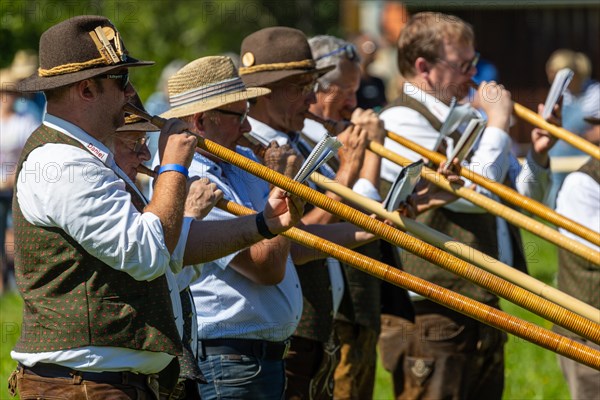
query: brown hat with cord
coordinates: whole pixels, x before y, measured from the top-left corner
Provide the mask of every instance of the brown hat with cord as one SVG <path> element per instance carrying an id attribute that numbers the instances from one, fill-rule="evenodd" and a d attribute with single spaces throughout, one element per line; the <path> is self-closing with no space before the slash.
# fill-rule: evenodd
<path id="1" fill-rule="evenodd" d="M 23 92 L 31 92 L 42 91 L 61 87 L 113 71 L 120 68 L 153 65 L 152 61 L 140 61 L 129 56 L 118 31 L 106 17 L 100 16 L 78 16 L 66 20 L 51 27 L 42 34 L 39 45 L 39 68 L 35 74 L 19 82 L 17 89 Z"/>
<path id="2" fill-rule="evenodd" d="M 289 77 L 312 73 L 322 76 L 336 66 L 330 66 L 323 68 L 316 68 L 316 64 L 306 37 L 303 32 L 297 29 L 286 27 L 268 27 L 251 34 L 244 39 L 241 45 L 241 65 L 239 69 L 240 75 L 247 86 L 261 86 L 271 84 Z"/>
<path id="3" fill-rule="evenodd" d="M 125 124 L 116 130 L 117 133 L 124 132 L 140 131 L 149 132 L 160 131 L 160 128 L 156 126 L 144 119 L 136 115 L 132 114 L 126 113 L 125 118 Z M 136 93 L 134 97 L 130 101 L 130 103 L 140 110 L 146 112 L 140 97 L 139 98 L 139 94 Z"/>

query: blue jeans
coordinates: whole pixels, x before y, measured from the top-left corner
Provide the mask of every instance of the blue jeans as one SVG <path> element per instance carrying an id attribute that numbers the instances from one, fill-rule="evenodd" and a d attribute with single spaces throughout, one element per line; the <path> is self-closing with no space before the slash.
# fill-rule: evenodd
<path id="1" fill-rule="evenodd" d="M 285 387 L 285 373 L 283 360 L 268 360 L 242 355 L 212 355 L 200 359 L 199 364 L 201 370 L 208 383 L 198 385 L 202 400 L 213 399 L 275 399 L 279 400 L 283 398 Z"/>

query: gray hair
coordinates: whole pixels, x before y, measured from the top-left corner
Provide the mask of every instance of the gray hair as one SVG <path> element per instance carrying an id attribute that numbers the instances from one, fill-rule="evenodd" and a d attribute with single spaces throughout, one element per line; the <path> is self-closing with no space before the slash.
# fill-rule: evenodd
<path id="1" fill-rule="evenodd" d="M 335 52 L 335 51 L 345 46 L 353 46 L 351 43 L 336 37 L 328 35 L 319 35 L 308 39 L 313 57 L 316 61 L 316 68 L 322 68 L 334 65 L 336 68 L 322 76 L 318 80 L 320 88 L 324 90 L 328 89 L 331 83 L 340 77 L 340 70 L 339 65 L 344 60 L 348 60 L 345 51 Z M 356 51 L 356 57 L 354 60 L 350 60 L 360 66 L 360 57 Z M 333 52 L 336 53 L 327 56 L 321 59 L 318 58 Z"/>

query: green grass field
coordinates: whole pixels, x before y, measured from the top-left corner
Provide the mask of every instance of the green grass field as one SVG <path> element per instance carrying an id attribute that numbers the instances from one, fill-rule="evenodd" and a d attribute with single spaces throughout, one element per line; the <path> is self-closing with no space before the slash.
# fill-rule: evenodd
<path id="1" fill-rule="evenodd" d="M 569 399 L 568 390 L 558 366 L 556 355 L 552 352 L 541 348 L 524 340 L 510 336 L 506 348 L 506 381 L 504 398 L 513 400 L 548 399 Z M 0 297 L 0 323 L 1 329 L 0 368 L 0 400 L 9 399 L 6 382 L 15 365 L 10 358 L 10 351 L 18 338 L 21 321 L 21 311 L 22 303 L 20 297 L 13 292 Z M 527 253 L 530 273 L 538 279 L 546 283 L 554 284 L 557 265 L 556 251 L 555 247 L 524 232 L 523 236 L 525 247 Z M 391 399 L 393 395 L 389 374 L 379 365 L 377 369 L 376 385 L 374 399 Z M 550 323 L 513 304 L 503 301 L 502 308 L 509 313 L 547 328 L 551 327 Z"/>

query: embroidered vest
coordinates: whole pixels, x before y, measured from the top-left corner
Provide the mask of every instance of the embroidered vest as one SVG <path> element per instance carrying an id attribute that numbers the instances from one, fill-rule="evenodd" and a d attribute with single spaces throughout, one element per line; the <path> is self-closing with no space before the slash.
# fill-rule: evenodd
<path id="1" fill-rule="evenodd" d="M 576 255 L 561 248 L 559 250 L 558 289 L 573 296 L 582 301 L 596 308 L 600 308 L 600 270 L 598 266 Z M 600 185 L 600 161 L 593 158 L 578 170 L 588 175 Z M 564 335 L 574 336 L 574 335 L 562 327 L 555 326 L 555 330 Z"/>
<path id="2" fill-rule="evenodd" d="M 167 282 L 165 276 L 149 281 L 138 281 L 129 275 L 112 268 L 89 253 L 62 229 L 35 226 L 25 219 L 19 206 L 15 188 L 13 207 L 15 238 L 15 272 L 17 285 L 25 303 L 21 335 L 14 349 L 20 352 L 39 352 L 56 351 L 87 346 L 110 346 L 174 354 L 181 354 L 181 344 L 174 320 Z M 57 131 L 42 125 L 28 139 L 18 165 L 17 176 L 31 151 L 47 143 L 61 143 L 84 148 L 79 142 Z M 134 205 L 140 212 L 145 203 L 132 188 L 128 188 Z"/>
<path id="3" fill-rule="evenodd" d="M 498 259 L 498 247 L 495 217 L 488 213 L 483 214 L 461 213 L 451 211 L 444 208 L 439 208 L 420 215 L 415 219 L 419 222 L 448 235 L 459 241 L 479 250 L 493 257 Z M 408 252 L 402 251 L 402 261 L 403 269 L 409 273 L 441 286 L 472 298 L 489 304 L 497 302 L 497 297 L 484 289 L 442 268 Z M 401 96 L 385 108 L 398 107 L 405 107 L 415 110 L 425 117 L 435 130 L 439 130 L 443 124 L 422 104 L 406 94 Z"/>

